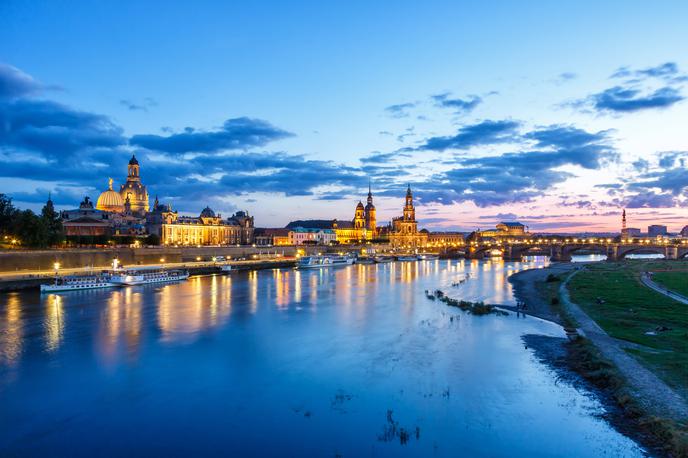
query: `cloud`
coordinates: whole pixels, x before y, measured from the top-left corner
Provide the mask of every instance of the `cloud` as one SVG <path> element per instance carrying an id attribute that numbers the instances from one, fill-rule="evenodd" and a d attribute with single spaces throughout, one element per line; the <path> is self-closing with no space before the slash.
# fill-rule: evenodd
<path id="1" fill-rule="evenodd" d="M 454 98 L 449 98 L 450 93 L 444 93 L 442 94 L 434 95 L 431 97 L 436 106 L 453 110 L 457 114 L 464 114 L 470 112 L 478 106 L 482 102 L 482 98 L 476 95 L 469 95 L 466 99 Z"/>
<path id="2" fill-rule="evenodd" d="M 147 96 L 142 103 L 135 103 L 129 100 L 125 99 L 120 100 L 120 104 L 124 106 L 131 111 L 143 111 L 148 112 L 149 108 L 154 107 L 158 105 L 157 101 Z"/>
<path id="3" fill-rule="evenodd" d="M 408 103 L 404 103 L 391 105 L 385 108 L 385 110 L 391 117 L 396 118 L 401 118 L 408 117 L 409 115 L 408 111 L 413 108 L 418 104 L 409 102 Z"/>
<path id="4" fill-rule="evenodd" d="M 455 159 L 456 167 L 435 175 L 430 182 L 420 188 L 419 193 L 424 199 L 445 204 L 469 200 L 481 207 L 531 201 L 553 186 L 574 176 L 572 173 L 560 170 L 561 166 L 577 166 L 585 169 L 598 170 L 607 162 L 616 159 L 616 152 L 609 143 L 608 131 L 588 132 L 572 126 L 562 125 L 552 125 L 519 135 L 513 129 L 508 131 L 512 141 L 529 143 L 532 148 L 514 152 L 510 152 L 495 156 L 467 157 Z"/>
<path id="5" fill-rule="evenodd" d="M 589 99 L 596 110 L 602 112 L 632 112 L 649 109 L 660 109 L 669 107 L 685 99 L 678 89 L 667 86 L 645 94 L 638 89 L 620 86 L 616 86 L 595 94 L 591 95 Z"/>
<path id="6" fill-rule="evenodd" d="M 562 84 L 569 81 L 576 79 L 578 76 L 576 73 L 572 72 L 563 72 L 558 75 L 557 76 L 554 81 L 557 84 Z"/>
<path id="7" fill-rule="evenodd" d="M 106 116 L 75 110 L 64 105 L 49 101 L 26 99 L 18 99 L 0 103 L 0 147 L 22 151 L 37 152 L 48 158 L 65 160 L 86 149 L 93 148 L 111 148 L 126 144 L 122 128 L 116 125 Z"/>
<path id="8" fill-rule="evenodd" d="M 688 81 L 688 76 L 680 73 L 677 63 L 668 62 L 657 66 L 634 70 L 629 67 L 621 67 L 612 74 L 610 78 L 625 80 L 616 85 L 573 102 L 571 106 L 585 111 L 589 109 L 604 114 L 622 114 L 654 109 L 666 109 L 685 99 L 681 91 L 682 83 Z"/>
<path id="9" fill-rule="evenodd" d="M 0 63 L 0 99 L 10 99 L 35 95 L 44 89 L 43 85 L 31 76 L 8 64 Z"/>
<path id="10" fill-rule="evenodd" d="M 509 142 L 513 140 L 517 129 L 520 125 L 517 121 L 505 120 L 495 121 L 491 120 L 487 120 L 476 124 L 464 126 L 460 128 L 456 135 L 432 137 L 426 140 L 424 144 L 416 149 L 420 150 L 443 151 L 450 149 L 455 149 L 464 150 L 474 146 Z"/>
<path id="11" fill-rule="evenodd" d="M 188 153 L 216 153 L 231 150 L 244 150 L 250 148 L 264 146 L 271 142 L 294 136 L 293 134 L 274 126 L 267 121 L 245 117 L 227 119 L 220 129 L 212 131 L 197 131 L 188 127 L 185 132 L 164 136 L 151 134 L 143 135 L 134 135 L 130 140 L 131 145 L 145 148 L 151 150 L 177 155 Z"/>

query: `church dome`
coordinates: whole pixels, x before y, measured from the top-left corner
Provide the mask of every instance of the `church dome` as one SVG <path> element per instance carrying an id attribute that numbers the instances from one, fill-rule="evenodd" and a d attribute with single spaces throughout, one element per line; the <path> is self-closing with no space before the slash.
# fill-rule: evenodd
<path id="1" fill-rule="evenodd" d="M 112 178 L 109 181 L 109 189 L 100 194 L 97 200 L 96 209 L 98 210 L 112 212 L 122 212 L 124 209 L 124 204 L 121 195 L 112 189 Z"/>
<path id="2" fill-rule="evenodd" d="M 200 215 L 200 217 L 209 218 L 213 218 L 216 216 L 214 211 L 208 206 L 207 207 L 203 209 Z"/>

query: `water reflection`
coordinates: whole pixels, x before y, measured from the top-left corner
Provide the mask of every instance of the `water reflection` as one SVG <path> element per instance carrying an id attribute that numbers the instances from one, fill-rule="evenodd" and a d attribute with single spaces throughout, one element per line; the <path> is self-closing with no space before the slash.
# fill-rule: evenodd
<path id="1" fill-rule="evenodd" d="M 22 351 L 23 338 L 22 315 L 22 303 L 19 293 L 10 293 L 5 296 L 6 301 L 4 305 L 4 318 L 0 322 L 0 366 L 7 365 L 14 365 Z"/>
<path id="2" fill-rule="evenodd" d="M 241 456 L 455 456 L 458 449 L 468 456 L 641 456 L 637 447 L 598 418 L 602 408 L 594 399 L 559 381 L 519 340 L 524 332 L 564 337 L 560 327 L 539 320 L 489 316 L 475 317 L 425 298 L 425 289 L 441 289 L 459 299 L 513 304 L 508 274 L 548 263 L 544 258 L 527 258 L 524 262 L 444 260 L 352 266 L 320 270 L 286 269 L 189 278 L 185 283 L 42 296 L 29 293 L 4 294 L 0 319 L 0 424 L 13 426 L 0 429 L 0 456 L 53 456 L 214 455 Z M 421 428 L 420 437 L 405 445 L 380 440 L 389 410 L 402 428 Z"/>

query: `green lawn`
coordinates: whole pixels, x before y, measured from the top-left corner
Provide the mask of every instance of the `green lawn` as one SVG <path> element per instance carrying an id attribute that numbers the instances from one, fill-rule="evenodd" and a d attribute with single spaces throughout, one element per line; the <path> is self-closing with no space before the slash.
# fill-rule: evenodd
<path id="1" fill-rule="evenodd" d="M 688 396 L 688 306 L 675 301 L 644 286 L 639 279 L 641 272 L 648 271 L 688 269 L 688 261 L 653 261 L 629 260 L 621 263 L 599 263 L 590 265 L 573 277 L 569 285 L 571 299 L 582 307 L 611 336 L 640 344 L 660 351 L 657 352 L 633 350 L 632 354 L 666 381 L 684 394 Z M 647 335 L 646 332 L 655 330 L 658 326 L 667 326 L 671 331 L 659 332 L 655 335 Z M 670 272 L 668 277 L 677 276 L 677 272 Z"/>
<path id="2" fill-rule="evenodd" d="M 653 275 L 653 280 L 657 283 L 673 291 L 688 297 L 688 270 L 681 272 L 655 272 Z"/>

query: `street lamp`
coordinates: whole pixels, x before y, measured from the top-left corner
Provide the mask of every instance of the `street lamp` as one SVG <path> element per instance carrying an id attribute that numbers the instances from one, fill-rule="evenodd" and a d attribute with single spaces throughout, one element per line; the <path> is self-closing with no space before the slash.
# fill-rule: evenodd
<path id="1" fill-rule="evenodd" d="M 53 267 L 55 271 L 55 275 L 56 277 L 58 276 L 58 272 L 60 267 L 60 263 L 58 262 L 54 262 Z"/>

